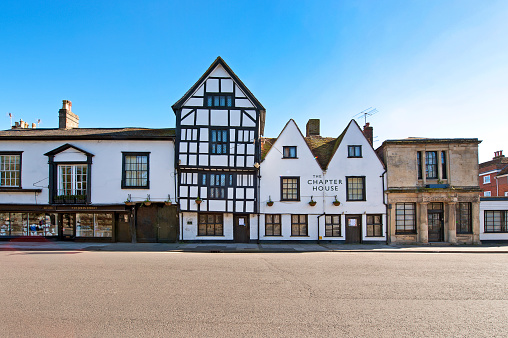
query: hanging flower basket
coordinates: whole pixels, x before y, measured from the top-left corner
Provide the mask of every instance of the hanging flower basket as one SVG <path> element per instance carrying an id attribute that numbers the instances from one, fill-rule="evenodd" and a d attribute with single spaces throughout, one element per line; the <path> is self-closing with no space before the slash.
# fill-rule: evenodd
<path id="1" fill-rule="evenodd" d="M 273 206 L 274 202 L 272 201 L 267 201 L 266 205 L 267 203 L 267 206 Z"/>
<path id="2" fill-rule="evenodd" d="M 334 206 L 338 206 L 342 203 L 340 201 L 336 200 L 332 202 Z"/>
<path id="3" fill-rule="evenodd" d="M 314 206 L 318 203 L 315 201 L 311 200 L 309 203 L 310 206 Z"/>
<path id="4" fill-rule="evenodd" d="M 171 206 L 172 205 L 172 201 L 166 201 L 163 203 L 167 206 Z"/>
<path id="5" fill-rule="evenodd" d="M 128 206 L 134 206 L 136 203 L 132 201 L 127 201 L 124 203 Z"/>
<path id="6" fill-rule="evenodd" d="M 195 203 L 199 205 L 202 201 L 199 197 L 195 199 Z"/>

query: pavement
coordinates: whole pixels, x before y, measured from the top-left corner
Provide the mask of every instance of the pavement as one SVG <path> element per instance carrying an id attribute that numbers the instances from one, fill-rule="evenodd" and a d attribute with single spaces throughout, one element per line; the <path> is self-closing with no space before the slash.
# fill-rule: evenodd
<path id="1" fill-rule="evenodd" d="M 45 241 L 0 241 L 0 251 L 101 251 L 124 252 L 200 252 L 221 253 L 232 252 L 236 253 L 263 252 L 269 253 L 300 252 L 371 252 L 394 253 L 508 253 L 508 244 L 456 245 L 450 245 L 445 243 L 425 245 L 398 245 L 376 244 L 344 244 L 322 243 L 263 243 L 259 244 L 253 243 L 244 244 L 240 243 L 140 243 L 107 243 L 85 242 L 72 242 L 47 240 Z"/>

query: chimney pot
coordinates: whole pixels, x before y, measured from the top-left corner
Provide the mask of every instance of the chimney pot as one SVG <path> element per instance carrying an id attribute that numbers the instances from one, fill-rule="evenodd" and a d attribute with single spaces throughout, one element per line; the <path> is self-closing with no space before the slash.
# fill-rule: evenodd
<path id="1" fill-rule="evenodd" d="M 59 110 L 59 128 L 62 129 L 67 129 L 78 128 L 79 126 L 79 117 L 71 111 L 72 106 L 72 102 L 68 100 L 62 100 L 63 104 L 62 109 Z"/>
<path id="2" fill-rule="evenodd" d="M 36 123 L 32 123 L 32 129 L 36 129 Z"/>
<path id="3" fill-rule="evenodd" d="M 314 136 L 320 136 L 320 119 L 309 119 L 307 124 L 306 127 L 306 135 L 307 137 Z"/>

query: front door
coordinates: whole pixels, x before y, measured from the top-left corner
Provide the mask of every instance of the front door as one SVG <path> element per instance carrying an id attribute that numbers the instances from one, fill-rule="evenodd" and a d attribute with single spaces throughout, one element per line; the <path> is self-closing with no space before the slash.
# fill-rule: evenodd
<path id="1" fill-rule="evenodd" d="M 362 229 L 361 220 L 361 216 L 359 215 L 346 215 L 346 243 L 361 243 L 361 227 Z"/>
<path id="2" fill-rule="evenodd" d="M 429 203 L 428 210 L 428 242 L 440 242 L 444 240 L 443 235 L 443 222 L 444 218 L 443 207 L 443 203 Z"/>
<path id="3" fill-rule="evenodd" d="M 60 214 L 59 231 L 59 236 L 61 240 L 71 240 L 75 238 L 75 214 Z"/>
<path id="4" fill-rule="evenodd" d="M 239 243 L 248 243 L 250 239 L 249 215 L 234 215 L 234 242 Z"/>

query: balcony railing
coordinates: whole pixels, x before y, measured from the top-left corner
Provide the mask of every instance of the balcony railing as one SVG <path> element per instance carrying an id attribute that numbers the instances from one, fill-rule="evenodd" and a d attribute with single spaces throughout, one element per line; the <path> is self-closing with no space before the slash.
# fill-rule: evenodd
<path id="1" fill-rule="evenodd" d="M 87 195 L 56 195 L 58 196 L 54 196 L 53 201 L 54 204 L 86 204 L 87 202 Z"/>

